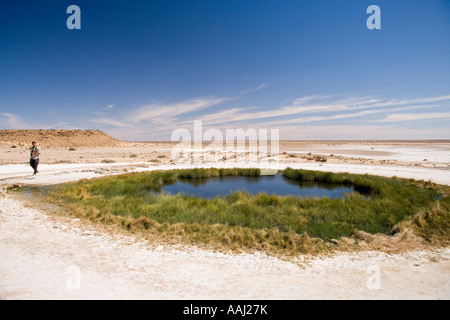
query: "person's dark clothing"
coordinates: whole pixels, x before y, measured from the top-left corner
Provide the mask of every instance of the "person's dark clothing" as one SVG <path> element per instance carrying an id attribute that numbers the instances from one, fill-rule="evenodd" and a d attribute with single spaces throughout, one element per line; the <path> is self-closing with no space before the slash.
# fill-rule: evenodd
<path id="1" fill-rule="evenodd" d="M 39 171 L 37 170 L 39 162 L 39 157 L 38 159 L 30 159 L 30 165 L 33 169 L 34 170 L 34 174 L 35 174 Z"/>

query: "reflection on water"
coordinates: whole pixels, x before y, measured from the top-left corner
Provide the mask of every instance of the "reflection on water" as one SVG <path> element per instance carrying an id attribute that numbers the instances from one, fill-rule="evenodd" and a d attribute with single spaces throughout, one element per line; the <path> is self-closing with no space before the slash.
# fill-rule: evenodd
<path id="1" fill-rule="evenodd" d="M 231 192 L 244 191 L 254 195 L 261 193 L 274 194 L 282 196 L 286 196 L 291 195 L 311 198 L 316 197 L 327 197 L 333 199 L 344 198 L 346 194 L 354 192 L 353 187 L 348 185 L 326 183 L 314 182 L 301 182 L 286 178 L 281 175 L 273 176 L 248 177 L 240 176 L 217 177 L 196 179 L 182 179 L 172 184 L 163 186 L 162 191 L 171 194 L 177 194 L 179 193 L 211 199 L 219 195 L 226 196 Z"/>

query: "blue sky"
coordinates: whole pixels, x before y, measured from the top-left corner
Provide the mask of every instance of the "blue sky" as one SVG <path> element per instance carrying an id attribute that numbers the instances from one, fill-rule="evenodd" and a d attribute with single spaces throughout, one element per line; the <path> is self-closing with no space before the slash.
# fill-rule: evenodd
<path id="1" fill-rule="evenodd" d="M 83 0 L 31 1 L 14 0 L 0 2 L 0 128 L 9 129 L 71 128 L 98 129 L 123 140 L 169 140 L 173 131 L 181 128 L 192 129 L 194 120 L 202 120 L 204 128 L 233 129 L 279 129 L 281 139 L 450 139 L 450 2 L 446 0 L 313 0 L 231 0 L 87 1 Z M 367 7 L 374 4 L 381 8 L 381 30 L 370 30 L 366 27 Z M 66 8 L 73 3 L 81 8 L 81 30 L 68 30 Z"/>

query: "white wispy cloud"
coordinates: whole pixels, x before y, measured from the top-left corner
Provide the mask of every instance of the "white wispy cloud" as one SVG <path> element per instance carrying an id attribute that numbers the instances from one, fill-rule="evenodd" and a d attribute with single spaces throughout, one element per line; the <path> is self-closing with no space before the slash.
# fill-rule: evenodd
<path id="1" fill-rule="evenodd" d="M 126 114 L 120 117 L 104 113 L 116 106 L 112 104 L 105 109 L 95 112 L 95 116 L 91 117 L 85 121 L 89 123 L 121 128 L 152 126 L 153 130 L 158 130 L 159 127 L 166 128 L 175 128 L 183 124 L 189 117 L 189 113 L 199 112 L 218 105 L 227 101 L 235 100 L 247 94 L 259 91 L 270 86 L 270 83 L 264 82 L 254 88 L 249 90 L 243 91 L 238 95 L 233 97 L 204 97 L 187 100 L 170 104 L 149 104 L 131 110 L 127 110 Z M 201 117 L 214 123 L 218 119 L 229 119 L 242 113 L 244 109 L 235 108 L 234 109 L 211 113 L 205 111 Z M 246 106 L 246 110 L 252 109 Z"/>
<path id="2" fill-rule="evenodd" d="M 410 113 L 388 114 L 385 118 L 380 120 L 380 121 L 391 122 L 412 121 L 423 120 L 430 120 L 434 119 L 443 120 L 447 119 L 448 121 L 450 118 L 450 112 L 443 112 L 439 113 Z"/>
<path id="3" fill-rule="evenodd" d="M 215 128 L 222 130 L 229 128 L 278 128 L 285 139 L 318 138 L 355 138 L 359 130 L 363 139 L 395 137 L 416 138 L 450 138 L 450 125 L 441 122 L 450 120 L 450 95 L 445 95 L 415 99 L 385 99 L 378 97 L 345 94 L 325 95 L 310 95 L 282 101 L 275 107 L 244 104 L 247 99 L 242 99 L 242 95 L 266 88 L 270 84 L 264 83 L 251 90 L 244 91 L 233 97 L 202 97 L 171 103 L 155 103 L 133 108 L 118 108 L 113 104 L 86 115 L 67 116 L 56 120 L 53 124 L 39 124 L 10 112 L 0 113 L 0 124 L 2 128 L 52 127 L 56 126 L 61 127 L 94 128 L 102 130 L 122 139 L 133 140 L 170 139 L 171 134 L 175 129 L 184 128 L 191 129 L 195 120 L 202 120 L 204 129 Z M 426 121 L 440 120 L 439 126 L 431 129 L 431 125 Z"/>
<path id="4" fill-rule="evenodd" d="M 422 118 L 423 120 L 435 117 L 436 113 L 427 117 L 425 110 L 435 108 L 443 107 L 444 105 L 438 103 L 432 104 L 428 104 L 431 102 L 443 102 L 450 100 L 450 96 L 445 96 L 428 98 L 397 101 L 384 101 L 378 98 L 358 97 L 352 97 L 324 102 L 321 100 L 328 99 L 333 96 L 309 96 L 292 100 L 290 104 L 268 110 L 260 110 L 263 108 L 255 106 L 249 107 L 234 108 L 202 116 L 201 120 L 213 125 L 227 124 L 233 122 L 242 122 L 255 123 L 264 122 L 268 126 L 272 126 L 276 125 L 280 126 L 298 123 L 315 122 L 347 119 L 351 118 L 364 117 L 368 120 L 368 116 L 379 115 L 386 115 L 393 112 L 400 112 L 408 110 L 419 109 L 424 111 Z M 392 117 L 391 120 L 395 119 L 402 121 L 401 117 Z"/>
<path id="5" fill-rule="evenodd" d="M 221 98 L 200 98 L 183 101 L 171 104 L 151 104 L 132 109 L 120 110 L 116 110 L 113 113 L 102 110 L 94 112 L 89 116 L 82 118 L 72 119 L 72 123 L 82 124 L 84 126 L 99 128 L 107 132 L 111 132 L 124 139 L 133 140 L 132 136 L 137 136 L 141 137 L 146 136 L 152 137 L 156 136 L 161 137 L 165 135 L 170 137 L 170 132 L 182 126 L 189 113 L 196 112 L 215 106 L 226 101 L 232 100 L 234 98 Z"/>
<path id="6" fill-rule="evenodd" d="M 27 124 L 26 123 L 20 116 L 10 113 L 1 113 L 0 116 L 0 126 L 7 129 L 14 129 L 27 128 Z"/>
<path id="7" fill-rule="evenodd" d="M 123 120 L 132 123 L 138 123 L 144 121 L 148 121 L 157 122 L 162 120 L 167 121 L 170 119 L 174 119 L 181 115 L 205 109 L 233 99 L 234 98 L 199 98 L 178 103 L 162 105 L 147 105 L 132 112 Z"/>
<path id="8" fill-rule="evenodd" d="M 262 83 L 256 87 L 252 89 L 241 91 L 240 96 L 242 96 L 250 93 L 254 93 L 259 91 L 263 89 L 271 86 L 273 84 L 266 82 L 264 82 Z"/>
<path id="9" fill-rule="evenodd" d="M 387 101 L 380 101 L 380 102 L 373 105 L 373 107 L 387 107 L 404 105 L 421 104 L 428 104 L 438 102 L 449 101 L 450 99 L 450 95 L 445 95 L 443 96 L 431 97 L 415 99 L 403 99 L 399 100 L 395 99 Z"/>
<path id="10" fill-rule="evenodd" d="M 240 100 L 236 97 L 200 98 L 183 101 L 171 104 L 151 104 L 128 111 L 125 116 L 106 117 L 102 116 L 88 120 L 93 124 L 106 126 L 111 130 L 127 132 L 127 135 L 133 132 L 150 136 L 165 136 L 170 137 L 172 131 L 178 128 L 191 128 L 194 120 L 202 120 L 205 128 L 215 127 L 220 129 L 241 126 L 272 128 L 281 128 L 287 132 L 293 131 L 294 126 L 306 126 L 327 129 L 332 122 L 338 124 L 344 120 L 348 123 L 357 123 L 361 125 L 357 129 L 373 127 L 372 123 L 391 123 L 415 120 L 449 119 L 448 107 L 450 95 L 417 99 L 385 100 L 378 97 L 355 96 L 339 95 L 311 95 L 284 101 L 281 105 L 273 108 L 264 108 L 260 106 L 239 106 Z M 227 101 L 233 101 L 234 106 L 227 108 L 217 108 L 220 104 Z M 343 135 L 346 126 L 340 126 Z M 371 131 L 382 130 L 379 126 L 374 126 L 378 129 Z M 416 113 L 410 112 L 413 110 L 421 111 Z M 442 111 L 443 106 L 448 108 Z M 396 131 L 391 128 L 392 133 Z"/>

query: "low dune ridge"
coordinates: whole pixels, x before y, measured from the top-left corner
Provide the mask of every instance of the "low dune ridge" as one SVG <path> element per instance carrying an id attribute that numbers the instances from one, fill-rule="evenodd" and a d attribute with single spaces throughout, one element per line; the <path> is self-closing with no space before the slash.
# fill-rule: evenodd
<path id="1" fill-rule="evenodd" d="M 20 146 L 24 146 L 31 145 L 31 141 L 36 141 L 39 146 L 44 147 L 71 147 L 75 148 L 80 147 L 117 147 L 121 146 L 125 143 L 112 137 L 99 130 L 86 130 L 76 129 L 72 130 L 64 129 L 43 129 L 39 130 L 23 129 L 18 129 L 16 130 L 0 130 L 0 144 L 4 144 Z"/>

